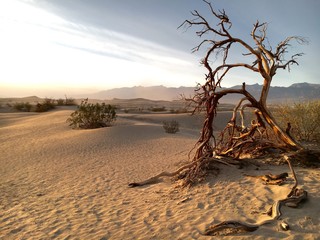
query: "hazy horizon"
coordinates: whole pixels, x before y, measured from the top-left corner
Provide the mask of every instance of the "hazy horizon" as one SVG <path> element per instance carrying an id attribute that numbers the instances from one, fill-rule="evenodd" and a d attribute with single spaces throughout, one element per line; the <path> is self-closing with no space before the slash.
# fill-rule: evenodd
<path id="1" fill-rule="evenodd" d="M 26 91 L 24 89 L 24 93 L 18 94 L 13 93 L 12 95 L 6 94 L 5 95 L 1 94 L 0 93 L 0 98 L 18 98 L 33 97 L 33 96 L 41 98 L 52 98 L 56 99 L 61 98 L 65 98 L 66 96 L 70 98 L 80 98 L 87 97 L 91 95 L 95 95 L 105 91 L 121 89 L 127 88 L 131 89 L 138 88 L 160 87 L 173 88 L 179 89 L 180 88 L 188 88 L 197 87 L 195 86 L 188 86 L 170 87 L 162 85 L 147 86 L 143 86 L 139 85 L 140 86 L 124 87 L 120 87 L 107 89 L 89 90 L 88 91 L 82 90 L 75 90 L 77 89 L 69 90 L 63 90 L 59 91 L 49 90 L 46 92 L 42 90 L 37 91 L 31 90 L 25 94 Z M 270 85 L 273 87 L 289 87 L 293 85 L 294 84 L 305 84 L 303 83 L 311 84 L 319 84 L 320 86 L 320 83 L 319 83 L 297 82 L 299 83 L 294 83 L 289 86 L 280 86 Z M 251 86 L 259 83 L 255 83 L 253 84 L 247 84 L 248 86 L 250 85 Z M 235 85 L 229 87 L 233 87 L 242 84 L 237 84 Z M 261 84 L 258 85 L 262 86 Z"/>

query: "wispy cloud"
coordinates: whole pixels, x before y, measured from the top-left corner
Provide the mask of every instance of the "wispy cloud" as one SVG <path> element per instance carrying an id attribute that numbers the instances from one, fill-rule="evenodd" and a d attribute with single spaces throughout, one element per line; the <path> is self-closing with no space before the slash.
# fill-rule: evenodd
<path id="1" fill-rule="evenodd" d="M 4 79 L 3 83 L 21 85 L 23 81 L 38 86 L 52 86 L 69 84 L 69 86 L 75 85 L 80 86 L 90 85 L 103 86 L 115 86 L 120 84 L 127 85 L 135 85 L 142 84 L 148 81 L 150 85 L 162 83 L 169 85 L 186 85 L 195 84 L 196 81 L 193 74 L 188 73 L 187 69 L 192 66 L 193 56 L 149 41 L 111 30 L 75 23 L 59 17 L 31 4 L 18 2 L 13 0 L 10 4 L 5 6 L 9 10 L 13 10 L 18 8 L 27 14 L 12 11 L 0 11 L 1 22 L 0 27 L 3 36 L 0 40 L 0 49 L 2 53 L 0 57 L 0 62 L 6 69 L 0 73 L 0 78 Z"/>
<path id="2" fill-rule="evenodd" d="M 183 53 L 176 50 L 165 47 L 158 44 L 147 41 L 114 31 L 89 27 L 71 25 L 66 29 L 60 30 L 60 38 L 54 43 L 67 47 L 105 56 L 112 57 L 134 62 L 138 62 L 146 64 L 172 65 L 187 66 L 191 64 L 186 58 L 190 58 L 189 54 Z"/>
<path id="3" fill-rule="evenodd" d="M 29 38 L 37 43 L 43 41 L 54 43 L 63 46 L 88 52 L 131 61 L 136 61 L 148 63 L 188 65 L 190 63 L 185 60 L 188 54 L 180 52 L 172 48 L 165 47 L 158 44 L 118 32 L 106 29 L 83 25 L 71 22 L 40 8 L 34 6 L 35 2 L 32 0 L 25 0 L 20 5 L 17 1 L 13 0 L 11 4 L 5 6 L 8 8 L 1 13 L 2 18 L 6 18 L 6 22 L 7 26 L 1 26 L 11 33 L 17 34 L 17 38 L 27 42 Z"/>

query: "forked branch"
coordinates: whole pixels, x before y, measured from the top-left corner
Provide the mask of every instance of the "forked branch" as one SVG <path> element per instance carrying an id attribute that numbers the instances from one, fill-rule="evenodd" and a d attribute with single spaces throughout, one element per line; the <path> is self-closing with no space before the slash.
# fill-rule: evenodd
<path id="1" fill-rule="evenodd" d="M 183 174 L 186 184 L 192 184 L 203 178 L 208 168 L 209 159 L 217 155 L 221 155 L 239 159 L 244 155 L 254 156 L 264 154 L 267 149 L 276 148 L 285 151 L 302 149 L 301 145 L 293 139 L 289 133 L 281 128 L 269 110 L 267 104 L 267 100 L 272 80 L 278 69 L 290 69 L 291 65 L 298 64 L 297 58 L 303 55 L 299 53 L 291 56 L 290 60 L 286 60 L 285 56 L 292 41 L 296 41 L 300 44 L 307 43 L 306 39 L 296 36 L 288 37 L 274 48 L 270 46 L 267 35 L 267 23 L 256 22 L 250 32 L 254 44 L 245 41 L 240 37 L 234 36 L 231 30 L 233 26 L 230 19 L 224 10 L 217 11 L 209 1 L 202 0 L 208 7 L 213 19 L 209 21 L 197 9 L 191 12 L 193 19 L 184 21 L 179 27 L 188 29 L 192 27 L 196 28 L 196 36 L 201 37 L 207 36 L 191 51 L 196 52 L 203 48 L 207 49 L 201 63 L 207 70 L 204 83 L 198 85 L 193 97 L 188 99 L 194 106 L 194 112 L 204 112 L 205 118 L 199 138 L 195 145 L 194 157 L 189 165 L 172 173 L 161 173 L 148 181 L 156 181 L 163 177 Z M 219 103 L 225 95 L 237 94 L 242 96 L 228 124 L 220 134 L 219 139 L 215 139 L 213 126 Z M 257 82 L 262 81 L 262 87 L 258 96 L 252 94 L 247 90 L 245 81 L 239 89 L 230 89 L 222 88 L 225 77 L 236 69 L 241 69 L 257 74 Z M 250 109 L 253 113 L 253 118 L 248 124 L 244 124 L 244 116 Z M 220 64 L 214 63 L 210 59 L 222 56 Z M 233 63 L 233 54 L 239 54 L 241 60 Z M 241 117 L 241 126 L 239 127 L 236 120 L 238 112 Z"/>

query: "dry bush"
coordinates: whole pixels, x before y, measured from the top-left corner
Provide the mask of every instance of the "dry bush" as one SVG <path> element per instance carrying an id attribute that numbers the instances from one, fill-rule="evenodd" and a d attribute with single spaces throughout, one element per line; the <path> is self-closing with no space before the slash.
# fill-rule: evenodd
<path id="1" fill-rule="evenodd" d="M 18 111 L 30 112 L 32 107 L 32 105 L 28 102 L 23 102 L 21 103 L 15 103 L 13 106 L 14 109 Z"/>
<path id="2" fill-rule="evenodd" d="M 31 111 L 40 112 L 45 112 L 55 108 L 55 100 L 50 98 L 46 98 L 40 103 L 35 104 L 37 105 L 33 105 L 28 102 L 23 102 L 15 103 L 12 105 L 8 104 L 8 106 L 18 111 L 31 112 Z"/>
<path id="3" fill-rule="evenodd" d="M 57 104 L 57 106 L 61 106 L 65 105 L 65 100 L 60 98 L 56 100 Z"/>
<path id="4" fill-rule="evenodd" d="M 94 104 L 88 103 L 88 99 L 84 99 L 81 103 L 76 111 L 71 114 L 67 121 L 72 128 L 90 129 L 110 126 L 112 122 L 116 120 L 116 114 L 115 107 L 110 105 L 106 105 L 105 103 L 100 104 L 98 103 Z"/>
<path id="5" fill-rule="evenodd" d="M 166 108 L 164 107 L 154 107 L 150 108 L 150 111 L 155 112 L 162 112 L 166 111 Z"/>
<path id="6" fill-rule="evenodd" d="M 314 100 L 316 101 L 311 101 L 295 103 L 290 105 L 286 104 L 276 106 L 273 111 L 275 116 L 278 120 L 281 125 L 284 129 L 288 127 L 288 122 L 291 125 L 290 134 L 295 138 L 300 141 L 315 141 L 320 142 L 320 100 Z"/>
<path id="7" fill-rule="evenodd" d="M 54 109 L 56 105 L 55 102 L 55 100 L 50 98 L 45 98 L 42 103 L 35 104 L 37 105 L 36 106 L 35 111 L 38 112 L 44 112 Z"/>
<path id="8" fill-rule="evenodd" d="M 76 102 L 76 100 L 72 98 L 68 98 L 66 95 L 65 100 L 65 105 L 68 106 L 72 106 L 77 105 Z"/>
<path id="9" fill-rule="evenodd" d="M 177 121 L 173 120 L 171 121 L 164 121 L 163 124 L 163 128 L 164 128 L 166 133 L 170 133 L 174 134 L 178 132 L 179 132 L 179 123 Z"/>
<path id="10" fill-rule="evenodd" d="M 180 108 L 178 109 L 172 109 L 171 108 L 170 113 L 175 114 L 188 113 L 192 112 L 186 108 Z"/>
<path id="11" fill-rule="evenodd" d="M 77 105 L 75 99 L 71 98 L 69 98 L 66 96 L 65 95 L 65 99 L 60 98 L 56 100 L 57 104 L 57 106 L 70 106 Z"/>

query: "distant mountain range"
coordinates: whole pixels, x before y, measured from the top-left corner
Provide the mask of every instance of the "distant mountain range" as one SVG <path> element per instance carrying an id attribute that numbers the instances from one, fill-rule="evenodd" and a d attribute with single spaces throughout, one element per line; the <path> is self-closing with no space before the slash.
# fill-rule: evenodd
<path id="1" fill-rule="evenodd" d="M 181 87 L 177 88 L 161 86 L 145 87 L 139 86 L 134 87 L 128 87 L 118 88 L 102 91 L 92 94 L 78 96 L 80 97 L 94 99 L 130 99 L 141 98 L 153 100 L 176 100 L 180 98 L 181 94 L 183 94 L 188 97 L 193 95 L 195 88 L 193 87 Z M 294 101 L 310 100 L 315 99 L 320 99 L 320 84 L 301 83 L 297 83 L 287 87 L 271 87 L 269 93 L 268 102 L 271 103 L 275 102 Z M 246 85 L 246 88 L 253 96 L 258 97 L 260 93 L 262 86 L 263 85 L 256 84 L 252 85 Z M 237 94 L 232 94 L 221 99 L 221 102 L 228 103 L 233 103 L 238 100 L 241 96 Z M 241 86 L 235 86 L 231 88 L 241 88 Z"/>
<path id="2" fill-rule="evenodd" d="M 268 103 L 286 102 L 312 100 L 316 99 L 320 99 L 320 84 L 312 84 L 304 82 L 305 83 L 297 83 L 292 85 L 288 87 L 279 87 L 275 86 L 270 88 L 268 98 Z M 255 97 L 259 97 L 261 92 L 262 86 L 263 85 L 255 84 L 253 85 L 246 85 L 247 91 L 251 93 Z M 226 96 L 226 98 L 221 101 L 232 102 L 236 99 L 236 96 L 231 96 Z M 231 88 L 241 88 L 241 86 L 235 86 Z"/>
<path id="3" fill-rule="evenodd" d="M 189 95 L 194 93 L 195 87 L 179 87 L 179 88 L 160 86 L 156 86 L 148 87 L 136 86 L 134 87 L 130 87 L 116 88 L 108 90 L 101 91 L 93 94 L 87 95 L 88 98 L 95 99 L 131 99 L 140 98 L 154 100 L 178 100 L 181 94 Z"/>

